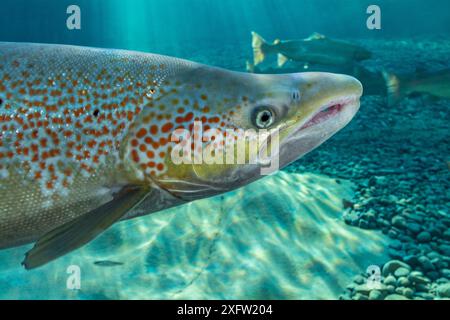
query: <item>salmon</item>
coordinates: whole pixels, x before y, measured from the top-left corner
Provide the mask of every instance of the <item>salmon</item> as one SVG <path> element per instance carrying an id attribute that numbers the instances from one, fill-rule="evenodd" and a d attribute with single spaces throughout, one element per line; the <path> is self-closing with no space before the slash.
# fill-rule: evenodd
<path id="1" fill-rule="evenodd" d="M 60 45 L 0 42 L 0 248 L 8 248 L 34 242 L 34 247 L 26 254 L 23 264 L 26 269 L 37 268 L 86 244 L 117 222 L 149 214 L 238 188 L 263 177 L 261 169 L 268 162 L 238 163 L 176 163 L 173 152 L 181 145 L 187 151 L 197 148 L 194 143 L 173 139 L 176 131 L 195 132 L 199 125 L 202 130 L 228 130 L 231 140 L 247 130 L 277 130 L 280 147 L 276 154 L 280 169 L 317 147 L 347 124 L 358 110 L 362 87 L 359 81 L 349 76 L 325 73 L 301 73 L 282 75 L 258 75 L 234 72 L 175 58 L 139 52 Z M 212 146 L 216 152 L 224 145 L 212 139 L 202 139 L 201 146 Z"/>
<path id="2" fill-rule="evenodd" d="M 276 40 L 272 43 L 267 42 L 266 40 L 256 33 L 252 31 L 252 44 L 254 56 L 254 66 L 256 66 L 264 61 L 266 56 L 270 54 L 277 54 L 278 67 L 282 67 L 287 61 L 291 60 L 299 62 L 332 66 L 346 66 L 371 58 L 371 52 L 360 46 L 344 41 L 330 39 L 316 32 L 306 39 L 298 40 Z"/>
<path id="3" fill-rule="evenodd" d="M 445 69 L 433 72 L 419 72 L 411 74 L 398 75 L 384 71 L 383 74 L 388 90 L 388 104 L 392 105 L 396 103 L 406 96 L 413 94 L 427 94 L 436 98 L 450 99 L 450 69 Z"/>

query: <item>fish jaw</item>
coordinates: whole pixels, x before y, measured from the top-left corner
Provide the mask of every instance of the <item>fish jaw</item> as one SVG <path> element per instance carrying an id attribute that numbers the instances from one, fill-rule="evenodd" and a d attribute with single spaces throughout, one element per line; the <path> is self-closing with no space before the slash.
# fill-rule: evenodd
<path id="1" fill-rule="evenodd" d="M 360 100 L 363 90 L 362 84 L 356 79 L 350 76 L 326 73 L 304 73 L 293 77 L 300 77 L 301 87 L 315 87 L 312 91 L 304 90 L 305 94 L 302 108 L 299 108 L 298 117 L 296 124 L 286 127 L 281 134 L 281 138 L 279 158 L 280 162 L 280 168 L 283 168 L 319 146 L 343 128 L 351 121 L 358 111 L 360 106 Z"/>

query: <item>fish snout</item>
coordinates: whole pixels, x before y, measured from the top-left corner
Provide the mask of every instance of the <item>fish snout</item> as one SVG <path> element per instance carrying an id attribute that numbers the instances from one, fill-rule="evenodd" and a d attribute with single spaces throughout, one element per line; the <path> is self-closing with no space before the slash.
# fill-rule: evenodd
<path id="1" fill-rule="evenodd" d="M 293 118 L 296 124 L 291 132 L 291 136 L 297 136 L 299 132 L 312 129 L 313 127 L 317 129 L 320 127 L 329 132 L 337 130 L 346 125 L 353 117 L 359 109 L 360 103 L 360 98 L 363 92 L 362 84 L 355 78 L 347 75 L 328 73 L 301 73 L 295 75 L 298 79 L 298 83 L 301 93 L 301 98 L 298 105 L 293 110 Z"/>
<path id="2" fill-rule="evenodd" d="M 338 74 L 324 73 L 305 73 L 296 75 L 299 79 L 299 87 L 302 94 L 299 104 L 296 106 L 293 117 L 295 124 L 286 130 L 287 134 L 281 146 L 280 159 L 281 168 L 296 160 L 317 147 L 348 124 L 355 115 L 359 109 L 360 103 L 360 98 L 363 92 L 362 84 L 355 78 L 350 76 Z"/>
<path id="3" fill-rule="evenodd" d="M 307 118 L 327 109 L 334 106 L 341 108 L 351 105 L 359 107 L 359 100 L 363 93 L 363 87 L 360 81 L 353 77 L 348 75 L 328 73 L 301 73 L 296 75 L 298 78 L 298 86 L 302 96 L 299 110 L 301 115 Z"/>

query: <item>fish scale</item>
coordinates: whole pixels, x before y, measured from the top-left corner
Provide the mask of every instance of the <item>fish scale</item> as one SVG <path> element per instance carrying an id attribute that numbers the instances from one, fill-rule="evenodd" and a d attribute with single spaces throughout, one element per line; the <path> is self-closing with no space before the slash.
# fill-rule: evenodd
<path id="1" fill-rule="evenodd" d="M 118 52 L 62 46 L 57 48 L 40 45 L 26 45 L 18 46 L 2 45 L 2 60 L 1 79 L 3 100 L 2 113 L 2 142 L 0 158 L 14 156 L 34 179 L 41 181 L 43 190 L 65 188 L 72 183 L 73 171 L 70 165 L 74 163 L 81 168 L 80 172 L 89 175 L 105 163 L 107 157 L 118 157 L 118 147 L 141 107 L 150 87 L 158 87 L 163 79 L 172 71 L 161 68 L 163 61 L 158 57 L 143 59 L 127 52 Z M 154 73 L 142 71 L 152 69 Z"/>

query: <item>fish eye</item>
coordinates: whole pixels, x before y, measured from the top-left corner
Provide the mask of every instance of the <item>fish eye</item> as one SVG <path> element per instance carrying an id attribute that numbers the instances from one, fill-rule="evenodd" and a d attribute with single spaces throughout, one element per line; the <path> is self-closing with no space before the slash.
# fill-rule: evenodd
<path id="1" fill-rule="evenodd" d="M 253 120 L 254 125 L 260 129 L 265 129 L 271 126 L 275 121 L 275 115 L 271 107 L 265 106 L 261 106 L 256 109 L 254 113 Z"/>

